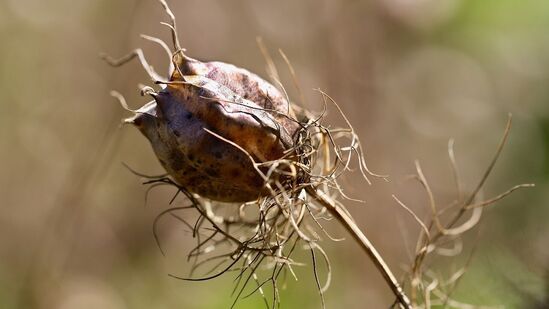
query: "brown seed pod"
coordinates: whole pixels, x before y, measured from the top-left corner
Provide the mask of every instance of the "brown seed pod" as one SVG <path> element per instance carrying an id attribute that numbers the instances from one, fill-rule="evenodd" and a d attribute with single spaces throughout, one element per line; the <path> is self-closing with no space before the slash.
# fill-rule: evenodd
<path id="1" fill-rule="evenodd" d="M 124 122 L 135 124 L 149 140 L 160 162 L 174 180 L 189 191 L 210 199 L 227 202 L 247 202 L 265 195 L 264 180 L 257 172 L 253 162 L 258 163 L 293 157 L 288 152 L 294 144 L 294 137 L 301 126 L 297 120 L 289 102 L 278 89 L 257 75 L 236 66 L 221 62 L 203 62 L 186 56 L 177 39 L 175 19 L 165 1 L 159 0 L 171 18 L 171 27 L 175 51 L 171 52 L 165 43 L 155 38 L 143 36 L 162 45 L 171 54 L 172 66 L 169 81 L 164 81 L 148 64 L 141 49 L 137 49 L 131 54 L 118 60 L 105 56 L 105 60 L 117 67 L 137 56 L 152 79 L 164 88 L 157 93 L 150 88 L 143 92 L 153 95 L 155 100 L 136 111 L 136 115 Z"/>
<path id="2" fill-rule="evenodd" d="M 134 123 L 149 140 L 161 164 L 178 184 L 192 192 L 214 200 L 229 202 L 247 202 L 265 195 L 264 181 L 257 172 L 255 163 L 295 157 L 288 153 L 294 143 L 294 137 L 301 126 L 295 116 L 290 103 L 278 89 L 257 75 L 236 66 L 218 61 L 204 62 L 186 56 L 177 39 L 175 19 L 165 1 L 159 0 L 170 17 L 174 49 L 173 53 L 161 40 L 147 36 L 143 37 L 161 44 L 170 54 L 172 71 L 168 81 L 163 81 L 146 61 L 143 53 L 139 48 L 131 54 L 118 60 L 104 57 L 110 64 L 118 66 L 137 56 L 152 79 L 164 88 L 157 93 L 148 88 L 146 92 L 156 99 L 137 111 L 135 116 L 126 120 L 126 123 Z"/>
<path id="3" fill-rule="evenodd" d="M 192 192 L 214 200 L 229 202 L 242 202 L 254 200 L 266 193 L 263 181 L 252 162 L 264 162 L 282 158 L 293 143 L 285 128 L 281 127 L 273 117 L 251 101 L 243 99 L 227 88 L 206 77 L 196 75 L 184 77 L 187 82 L 171 83 L 159 93 L 148 92 L 154 97 L 156 104 L 152 102 L 137 111 L 135 116 L 125 121 L 136 125 L 149 140 L 160 162 L 178 184 Z M 238 147 L 228 141 L 234 142 Z"/>

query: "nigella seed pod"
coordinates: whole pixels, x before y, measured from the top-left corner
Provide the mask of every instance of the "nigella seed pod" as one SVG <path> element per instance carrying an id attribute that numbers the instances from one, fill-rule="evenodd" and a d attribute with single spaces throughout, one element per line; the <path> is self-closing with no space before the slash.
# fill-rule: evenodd
<path id="1" fill-rule="evenodd" d="M 256 104 L 239 96 L 226 87 L 212 80 L 202 76 L 184 76 L 185 83 L 169 83 L 166 88 L 157 93 L 151 93 L 155 100 L 138 110 L 135 116 L 125 121 L 138 127 L 148 139 L 161 164 L 179 185 L 194 193 L 210 199 L 227 202 L 244 202 L 254 200 L 267 193 L 262 180 L 252 162 L 264 162 L 281 158 L 293 143 L 288 131 L 277 122 L 272 115 L 266 112 Z"/>
<path id="2" fill-rule="evenodd" d="M 286 149 L 290 148 L 293 142 L 288 130 L 283 126 L 270 114 L 253 102 L 242 98 L 226 87 L 208 78 L 194 75 L 196 76 L 185 76 L 186 82 L 182 83 L 169 84 L 167 88 L 160 92 L 155 98 L 159 108 L 159 117 L 170 123 L 176 123 L 182 118 L 190 116 L 184 115 L 179 109 L 182 105 L 193 115 L 200 119 L 207 128 L 239 145 L 255 159 L 260 161 L 275 160 L 281 157 Z"/>
<path id="3" fill-rule="evenodd" d="M 144 38 L 160 43 L 172 56 L 170 77 L 167 82 L 149 66 L 142 51 L 138 48 L 131 54 L 117 61 L 105 56 L 108 62 L 116 67 L 137 56 L 152 79 L 163 87 L 158 93 L 149 87 L 142 88 L 142 95 L 151 94 L 155 99 L 136 111 L 134 116 L 124 121 L 134 125 L 146 136 L 161 164 L 176 183 L 187 190 L 209 199 L 226 202 L 246 202 L 255 200 L 270 193 L 265 186 L 265 179 L 256 164 L 283 159 L 295 160 L 297 156 L 291 152 L 297 133 L 301 127 L 288 100 L 278 89 L 257 75 L 233 65 L 215 61 L 203 62 L 186 56 L 177 39 L 175 20 L 165 2 L 161 1 L 172 18 L 171 26 L 175 50 L 173 54 L 161 40 L 145 36 Z M 285 182 L 285 178 L 275 171 L 270 173 L 269 180 Z"/>

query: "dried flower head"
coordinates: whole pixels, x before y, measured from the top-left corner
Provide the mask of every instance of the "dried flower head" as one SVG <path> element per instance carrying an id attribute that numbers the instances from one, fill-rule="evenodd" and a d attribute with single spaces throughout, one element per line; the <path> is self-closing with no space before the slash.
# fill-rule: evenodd
<path id="1" fill-rule="evenodd" d="M 431 201 L 432 217 L 430 223 L 425 223 L 395 196 L 395 200 L 412 215 L 422 229 L 414 259 L 405 282 L 410 282 L 411 302 L 384 260 L 354 221 L 340 200 L 348 199 L 337 180 L 355 164 L 368 184 L 370 176 L 387 179 L 383 176 L 370 172 L 365 163 L 363 150 L 355 131 L 335 101 L 325 93 L 319 90 L 325 109 L 318 117 L 290 102 L 278 78 L 268 51 L 260 45 L 270 66 L 271 76 L 277 87 L 249 71 L 221 62 L 202 62 L 187 56 L 179 43 L 174 15 L 164 0 L 159 0 L 169 17 L 173 44 L 173 51 L 161 40 L 147 36 L 142 37 L 162 45 L 169 55 L 170 63 L 169 79 L 153 71 L 140 48 L 118 60 L 103 56 L 111 65 L 119 66 L 137 57 L 158 89 L 145 86 L 141 89 L 142 95 L 150 95 L 154 100 L 135 110 L 130 109 L 121 95 L 113 91 L 125 109 L 134 114 L 124 121 L 136 126 L 149 141 L 167 176 L 153 177 L 135 173 L 149 179 L 145 182 L 154 186 L 165 184 L 172 185 L 185 195 L 188 205 L 169 208 L 158 215 L 152 227 L 161 251 L 158 222 L 168 215 L 178 220 L 192 231 L 197 243 L 188 256 L 192 264 L 189 276 L 170 275 L 176 278 L 192 281 L 213 279 L 230 271 L 236 271 L 235 301 L 257 292 L 264 298 L 267 306 L 276 307 L 279 303 L 278 283 L 281 273 L 289 272 L 294 275 L 293 267 L 300 264 L 291 257 L 301 242 L 310 252 L 314 276 L 323 305 L 323 294 L 330 284 L 331 263 L 318 241 L 325 237 L 337 241 L 322 226 L 321 222 L 335 218 L 353 237 L 376 266 L 391 289 L 400 308 L 413 308 L 423 301 L 425 309 L 431 305 L 431 292 L 441 299 L 447 295 L 444 305 L 451 301 L 448 295 L 437 290 L 438 285 L 425 279 L 425 261 L 443 239 L 457 237 L 477 223 L 473 220 L 456 227 L 463 216 L 471 211 L 474 216 L 484 207 L 502 198 L 521 185 L 491 200 L 477 201 L 476 196 L 496 161 L 491 164 L 481 183 L 468 200 L 460 200 L 450 206 L 458 208 L 458 213 L 445 224 L 441 218 L 443 210 L 437 209 L 432 193 L 419 165 L 417 178 L 426 190 Z M 322 124 L 327 104 L 333 104 L 347 124 L 347 128 L 330 128 Z M 328 274 L 324 284 L 317 271 L 318 253 L 326 263 Z M 190 222 L 191 215 L 181 213 L 193 210 L 198 214 L 195 222 Z M 270 284 L 273 288 L 270 301 L 264 288 Z M 295 72 L 286 56 L 282 53 L 291 73 Z M 260 276 L 261 265 L 268 270 L 266 276 Z M 507 130 L 496 159 L 507 136 Z M 253 282 L 255 287 L 246 289 Z"/>
<path id="2" fill-rule="evenodd" d="M 119 66 L 137 57 L 154 83 L 160 86 L 160 91 L 147 86 L 141 89 L 142 95 L 150 95 L 155 99 L 136 110 L 130 110 L 121 94 L 113 92 L 125 109 L 135 114 L 124 121 L 134 125 L 148 138 L 156 155 L 169 176 L 152 178 L 146 183 L 155 185 L 168 183 L 177 187 L 189 199 L 189 206 L 171 208 L 159 215 L 153 227 L 157 237 L 157 223 L 166 215 L 172 215 L 192 229 L 198 241 L 197 247 L 188 254 L 195 259 L 191 274 L 208 264 L 216 264 L 207 274 L 227 264 L 218 274 L 199 278 L 183 278 L 189 280 L 205 280 L 235 269 L 238 262 L 244 261 L 239 270 L 236 301 L 240 299 L 251 278 L 259 285 L 254 291 L 264 296 L 263 287 L 268 282 L 274 287 L 272 307 L 279 303 L 277 280 L 282 272 L 288 270 L 293 273 L 291 256 L 300 241 L 304 241 L 311 252 L 314 273 L 321 297 L 329 285 L 330 273 L 325 284 L 321 284 L 316 268 L 317 260 L 315 252 L 320 252 L 330 270 L 328 258 L 318 243 L 321 236 L 315 231 L 315 227 L 331 239 L 335 239 L 324 230 L 320 222 L 334 216 L 351 232 L 374 261 L 401 303 L 408 307 L 407 298 L 387 266 L 338 200 L 338 196 L 344 196 L 337 178 L 349 169 L 354 159 L 368 182 L 367 174 L 377 177 L 384 177 L 370 172 L 365 164 L 361 145 L 350 123 L 348 128 L 330 129 L 322 124 L 324 113 L 317 117 L 291 103 L 275 74 L 270 74 L 279 88 L 246 70 L 222 62 L 203 62 L 187 57 L 179 43 L 174 16 L 164 0 L 159 0 L 170 17 L 174 51 L 170 50 L 162 40 L 147 36 L 142 37 L 158 43 L 169 53 L 171 62 L 169 79 L 162 78 L 147 62 L 141 48 L 117 60 L 104 55 L 104 59 L 114 66 Z M 175 213 L 195 208 L 200 215 L 194 225 Z M 257 275 L 258 267 L 263 264 L 268 265 L 272 274 L 261 283 Z M 330 102 L 341 112 L 334 100 L 319 89 L 325 106 Z M 226 207 L 233 209 L 234 215 L 222 215 Z M 272 61 L 265 48 L 261 46 L 263 50 L 272 70 Z M 295 72 L 283 53 L 291 73 Z M 216 201 L 238 203 L 227 206 Z"/>

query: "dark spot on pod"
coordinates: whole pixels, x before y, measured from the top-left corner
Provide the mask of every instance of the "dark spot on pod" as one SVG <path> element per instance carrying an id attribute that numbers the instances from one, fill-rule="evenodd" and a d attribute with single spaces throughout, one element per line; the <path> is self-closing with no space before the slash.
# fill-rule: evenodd
<path id="1" fill-rule="evenodd" d="M 197 187 L 198 190 L 196 191 L 198 191 L 202 194 L 208 194 L 208 190 L 209 191 L 207 187 L 201 185 Z"/>
<path id="2" fill-rule="evenodd" d="M 250 180 L 250 185 L 253 187 L 258 187 L 263 185 L 263 181 L 257 174 L 252 178 Z"/>
<path id="3" fill-rule="evenodd" d="M 174 170 L 182 170 L 185 166 L 185 162 L 179 156 L 175 155 L 172 155 L 170 159 L 171 165 Z"/>
<path id="4" fill-rule="evenodd" d="M 205 170 L 208 175 L 212 177 L 217 177 L 219 176 L 219 172 L 217 170 L 210 168 L 209 168 Z"/>
<path id="5" fill-rule="evenodd" d="M 221 152 L 215 152 L 214 155 L 217 159 L 221 159 L 223 155 L 222 154 Z"/>
<path id="6" fill-rule="evenodd" d="M 189 161 L 194 161 L 195 160 L 195 156 L 193 154 L 189 154 L 188 157 Z"/>
<path id="7" fill-rule="evenodd" d="M 241 176 L 241 174 L 240 170 L 236 169 L 232 169 L 234 170 L 231 170 L 231 176 L 235 178 L 237 178 Z"/>
<path id="8" fill-rule="evenodd" d="M 208 97 L 208 94 L 204 88 L 200 87 L 197 94 L 199 98 L 200 97 Z"/>
<path id="9" fill-rule="evenodd" d="M 177 130 L 172 130 L 173 134 L 178 137 L 182 136 L 181 135 L 179 131 Z"/>
<path id="10" fill-rule="evenodd" d="M 187 113 L 185 116 L 185 118 L 189 120 L 193 118 L 193 114 L 191 113 Z"/>

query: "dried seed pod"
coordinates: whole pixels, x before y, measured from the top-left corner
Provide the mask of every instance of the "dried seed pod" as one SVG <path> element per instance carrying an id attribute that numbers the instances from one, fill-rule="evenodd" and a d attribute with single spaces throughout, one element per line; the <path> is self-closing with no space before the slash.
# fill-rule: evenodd
<path id="1" fill-rule="evenodd" d="M 242 202 L 254 200 L 266 193 L 263 187 L 263 181 L 252 162 L 264 162 L 281 158 L 293 143 L 288 133 L 273 116 L 254 103 L 239 96 L 226 87 L 206 77 L 196 75 L 183 77 L 187 82 L 169 83 L 166 88 L 157 93 L 151 92 L 155 100 L 138 110 L 135 116 L 125 121 L 135 124 L 149 140 L 160 162 L 177 183 L 190 191 L 211 199 L 228 202 Z M 217 133 L 222 139 L 209 132 Z M 229 140 L 239 146 L 232 145 Z"/>
<path id="2" fill-rule="evenodd" d="M 162 45 L 171 55 L 172 69 L 168 82 L 162 80 L 147 62 L 142 51 L 138 49 L 128 56 L 115 60 L 105 57 L 109 63 L 118 66 L 137 56 L 151 78 L 164 87 L 158 94 L 150 88 L 145 91 L 156 99 L 136 111 L 136 115 L 125 121 L 136 125 L 149 140 L 161 164 L 178 184 L 190 191 L 210 199 L 227 202 L 244 202 L 254 200 L 266 194 L 264 181 L 253 162 L 263 162 L 296 157 L 288 152 L 294 146 L 294 137 L 301 126 L 297 120 L 289 102 L 278 89 L 257 75 L 236 66 L 221 62 L 202 62 L 185 55 L 178 42 L 174 15 L 164 1 L 159 0 L 170 17 L 174 49 L 173 54 L 163 41 L 150 37 L 142 36 Z M 269 178 L 278 181 L 276 173 Z"/>

